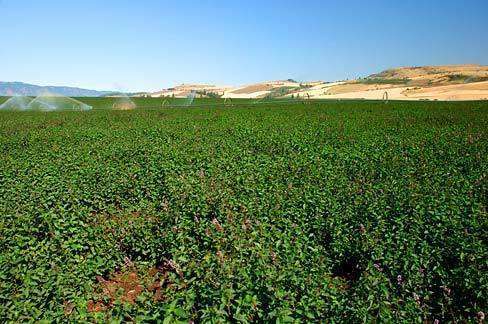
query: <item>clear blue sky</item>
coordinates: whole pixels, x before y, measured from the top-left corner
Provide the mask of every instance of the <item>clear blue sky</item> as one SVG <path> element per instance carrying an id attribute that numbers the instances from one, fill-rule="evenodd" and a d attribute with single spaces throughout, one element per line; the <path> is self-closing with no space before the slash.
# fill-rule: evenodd
<path id="1" fill-rule="evenodd" d="M 399 66 L 468 63 L 488 64 L 488 0 L 312 0 L 308 1 L 268 0 L 216 0 L 198 1 L 176 0 L 171 1 L 89 0 L 0 0 L 0 81 L 20 81 L 46 85 L 67 85 L 98 89 L 141 90 L 154 90 L 180 83 L 202 82 L 235 85 L 267 80 L 294 78 L 300 80 L 334 80 L 364 76 L 387 68 Z"/>

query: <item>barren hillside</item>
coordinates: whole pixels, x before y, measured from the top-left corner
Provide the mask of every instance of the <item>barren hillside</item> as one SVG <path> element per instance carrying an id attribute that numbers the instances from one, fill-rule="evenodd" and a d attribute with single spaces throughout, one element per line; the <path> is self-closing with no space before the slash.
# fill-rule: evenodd
<path id="1" fill-rule="evenodd" d="M 488 98 L 488 66 L 470 64 L 468 65 L 453 65 L 393 68 L 357 80 L 333 82 L 316 81 L 312 82 L 298 82 L 291 79 L 265 82 L 235 87 L 210 85 L 206 84 L 184 84 L 149 94 L 154 97 L 186 97 L 192 92 L 196 92 L 199 97 L 245 98 L 249 99 L 268 98 L 276 98 L 337 99 L 381 99 L 387 92 L 390 99 L 395 100 L 482 100 Z"/>
<path id="2" fill-rule="evenodd" d="M 444 66 L 406 67 L 391 69 L 360 79 L 337 84 L 324 88 L 322 92 L 303 90 L 289 96 L 308 95 L 312 98 L 347 99 L 382 99 L 386 92 L 389 98 L 395 100 L 483 100 L 488 98 L 488 66 L 474 65 L 452 65 Z"/>

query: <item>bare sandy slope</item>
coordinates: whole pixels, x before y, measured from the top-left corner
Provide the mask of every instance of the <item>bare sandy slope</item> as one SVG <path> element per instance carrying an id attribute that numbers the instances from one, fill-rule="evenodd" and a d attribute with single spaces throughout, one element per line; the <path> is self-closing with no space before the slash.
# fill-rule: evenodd
<path id="1" fill-rule="evenodd" d="M 264 91 L 257 91 L 250 93 L 242 93 L 226 92 L 223 96 L 223 98 L 240 99 L 254 99 L 263 98 L 270 94 L 270 91 L 262 90 Z"/>
<path id="2" fill-rule="evenodd" d="M 212 93 L 220 95 L 224 94 L 227 90 L 233 89 L 233 87 L 227 86 L 220 86 L 204 84 L 182 84 L 172 88 L 164 89 L 160 91 L 151 93 L 151 97 L 173 97 L 173 96 L 178 98 L 187 97 L 190 93 L 194 92 L 201 93 Z"/>
<path id="3" fill-rule="evenodd" d="M 480 82 L 464 84 L 450 85 L 417 89 L 413 89 L 405 91 L 406 96 L 413 99 L 427 99 L 434 98 L 440 100 L 488 100 L 488 81 Z"/>
<path id="4" fill-rule="evenodd" d="M 348 99 L 382 99 L 386 91 L 390 100 L 483 100 L 488 98 L 488 66 L 472 65 L 451 65 L 447 66 L 408 67 L 387 70 L 377 74 L 372 75 L 365 79 L 350 81 L 331 87 L 324 93 L 313 98 Z"/>
<path id="5" fill-rule="evenodd" d="M 369 76 L 368 79 L 380 79 L 391 80 L 408 79 L 410 85 L 426 86 L 439 85 L 446 85 L 456 83 L 461 83 L 477 81 L 488 81 L 488 66 L 470 64 L 465 65 L 428 66 L 420 67 L 406 67 L 391 69 L 375 74 Z"/>
<path id="6" fill-rule="evenodd" d="M 358 99 L 381 100 L 386 92 L 390 100 L 488 100 L 488 82 L 476 82 L 478 83 L 459 84 L 443 86 L 438 86 L 422 88 L 399 87 L 363 90 L 328 94 L 314 97 L 316 98 L 327 99 Z"/>
<path id="7" fill-rule="evenodd" d="M 314 98 L 318 98 L 329 93 L 335 87 L 346 83 L 342 81 L 340 82 L 335 82 L 329 83 L 323 82 L 312 84 L 311 83 L 311 87 L 299 88 L 295 91 L 293 91 L 284 97 L 289 97 L 294 96 L 292 97 Z"/>
<path id="8" fill-rule="evenodd" d="M 488 98 L 488 66 L 472 65 L 454 65 L 395 68 L 371 75 L 366 78 L 351 81 L 329 82 L 318 81 L 301 83 L 289 80 L 270 81 L 236 87 L 222 86 L 203 84 L 185 84 L 149 94 L 154 97 L 186 97 L 192 92 L 196 91 L 200 97 L 208 93 L 215 94 L 224 98 L 239 98 L 256 99 L 270 96 L 275 98 L 286 97 L 295 97 L 315 99 L 368 99 L 375 100 L 382 99 L 386 91 L 390 100 L 483 100 Z"/>
<path id="9" fill-rule="evenodd" d="M 291 89 L 300 88 L 300 83 L 288 80 L 279 80 L 277 81 L 271 81 L 260 83 L 248 85 L 227 90 L 223 97 L 226 98 L 246 98 L 250 99 L 261 98 L 265 97 L 271 94 L 276 90 L 282 88 L 287 88 Z"/>
<path id="10" fill-rule="evenodd" d="M 337 94 L 323 95 L 315 98 L 320 99 L 358 99 L 377 100 L 381 100 L 384 98 L 385 92 L 388 93 L 388 98 L 391 100 L 409 100 L 410 98 L 404 95 L 404 91 L 408 88 L 405 87 L 401 88 L 394 88 L 375 90 L 358 91 L 341 93 Z"/>

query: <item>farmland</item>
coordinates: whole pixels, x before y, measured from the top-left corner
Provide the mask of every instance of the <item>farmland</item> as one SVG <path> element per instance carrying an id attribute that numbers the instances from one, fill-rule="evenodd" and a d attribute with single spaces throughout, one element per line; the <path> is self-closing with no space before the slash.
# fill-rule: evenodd
<path id="1" fill-rule="evenodd" d="M 165 318 L 169 321 L 314 321 L 355 322 L 380 320 L 388 322 L 412 321 L 480 320 L 488 309 L 488 218 L 488 102 L 414 102 L 318 101 L 310 104 L 282 102 L 253 105 L 242 99 L 233 107 L 224 106 L 222 101 L 207 99 L 195 100 L 202 105 L 188 108 L 162 108 L 162 99 L 136 99 L 139 108 L 131 111 L 110 111 L 111 99 L 81 99 L 95 108 L 89 112 L 0 112 L 0 318 L 4 321 L 50 320 L 63 321 L 148 321 Z"/>

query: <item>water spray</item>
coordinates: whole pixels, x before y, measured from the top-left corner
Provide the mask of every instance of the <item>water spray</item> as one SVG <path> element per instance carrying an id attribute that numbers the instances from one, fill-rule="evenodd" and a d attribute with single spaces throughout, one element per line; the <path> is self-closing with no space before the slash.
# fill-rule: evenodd
<path id="1" fill-rule="evenodd" d="M 231 106 L 231 107 L 233 106 L 231 98 L 225 98 L 224 101 L 224 106 Z"/>
<path id="2" fill-rule="evenodd" d="M 188 107 L 192 105 L 194 100 L 196 96 L 196 91 L 192 90 L 194 91 L 191 91 L 187 97 L 185 103 L 184 101 L 184 106 L 187 107 Z"/>

